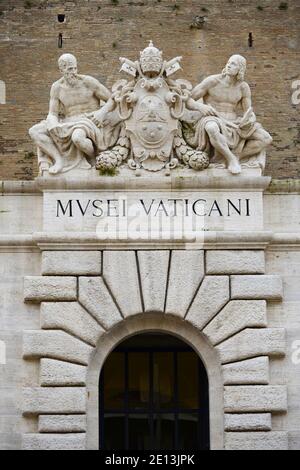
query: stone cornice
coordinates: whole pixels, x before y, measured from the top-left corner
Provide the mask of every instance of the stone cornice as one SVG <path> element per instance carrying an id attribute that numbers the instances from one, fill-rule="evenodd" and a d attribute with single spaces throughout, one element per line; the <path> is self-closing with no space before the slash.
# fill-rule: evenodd
<path id="1" fill-rule="evenodd" d="M 134 191 L 139 190 L 146 191 L 163 191 L 184 190 L 195 191 L 204 190 L 223 191 L 221 190 L 239 191 L 244 190 L 251 191 L 266 190 L 271 181 L 271 177 L 261 176 L 246 172 L 242 175 L 238 176 L 234 176 L 224 171 L 209 170 L 200 174 L 186 175 L 182 175 L 174 173 L 170 176 L 159 176 L 153 175 L 150 177 L 123 176 L 109 177 L 94 177 L 87 179 L 46 178 L 39 177 L 32 181 L 4 181 L 0 182 L 1 194 L 34 194 L 42 193 L 46 191 L 100 191 Z"/>
<path id="2" fill-rule="evenodd" d="M 46 233 L 38 232 L 32 235 L 11 235 L 9 234 L 0 236 L 0 251 L 13 250 L 59 250 L 103 250 L 107 249 L 111 250 L 158 249 L 181 249 L 185 248 L 198 249 L 263 249 L 279 251 L 285 250 L 294 251 L 300 251 L 300 233 L 272 233 L 271 231 L 251 232 L 215 232 L 204 232 L 202 237 L 197 240 L 195 236 L 170 239 L 135 240 L 129 239 L 104 241 L 99 239 L 94 232 L 79 233 L 61 232 Z"/>
<path id="3" fill-rule="evenodd" d="M 31 181 L 0 181 L 0 194 L 40 194 L 45 190 L 115 190 L 113 189 L 133 190 L 140 189 L 147 190 L 147 186 L 150 190 L 157 189 L 169 190 L 172 189 L 227 189 L 244 188 L 248 190 L 264 189 L 267 194 L 300 194 L 300 179 L 274 179 L 272 180 L 268 177 L 246 176 L 235 177 L 235 176 L 226 176 L 226 178 L 199 175 L 192 177 L 155 177 L 149 188 L 149 178 L 100 177 L 91 179 L 87 181 L 77 179 L 67 180 L 63 178 L 55 178 L 51 179 L 41 178 Z"/>
<path id="4" fill-rule="evenodd" d="M 113 178 L 103 177 L 96 178 L 88 181 L 76 180 L 52 179 L 52 180 L 40 178 L 33 181 L 0 181 L 0 193 L 3 197 L 4 194 L 41 194 L 46 190 L 133 190 L 140 189 L 153 191 L 154 187 L 158 190 L 187 189 L 191 190 L 208 189 L 230 189 L 234 190 L 242 187 L 248 190 L 264 189 L 265 194 L 300 194 L 300 179 L 294 179 L 272 180 L 268 177 L 259 177 L 260 184 L 257 177 L 250 176 L 230 177 L 228 181 L 220 178 L 203 177 L 198 177 L 182 178 L 178 177 L 174 178 L 166 177 L 155 178 L 155 185 L 151 184 L 149 189 L 149 178 L 141 178 L 129 179 L 117 177 Z"/>

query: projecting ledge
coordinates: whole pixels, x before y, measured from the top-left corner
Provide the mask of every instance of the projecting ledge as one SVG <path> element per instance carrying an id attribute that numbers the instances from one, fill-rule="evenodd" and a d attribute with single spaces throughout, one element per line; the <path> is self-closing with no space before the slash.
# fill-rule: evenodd
<path id="1" fill-rule="evenodd" d="M 75 177 L 70 176 L 64 176 L 38 177 L 33 181 L 0 181 L 0 188 L 1 194 L 22 194 L 43 193 L 44 191 L 85 190 L 122 190 L 127 191 L 146 190 L 163 190 L 167 191 L 182 190 L 212 190 L 216 191 L 221 190 L 245 190 L 251 192 L 263 191 L 267 189 L 271 182 L 271 177 L 261 176 L 261 169 L 244 169 L 241 175 L 232 175 L 227 169 L 220 169 L 210 168 L 201 172 L 197 172 L 193 170 L 174 170 L 171 175 L 159 174 L 151 176 L 147 173 L 138 177 L 131 171 L 120 171 L 119 175 L 114 177 L 104 176 L 100 176 L 96 170 L 89 170 L 87 174 Z"/>
<path id="2" fill-rule="evenodd" d="M 89 250 L 93 249 L 100 250 L 111 249 L 109 250 L 130 249 L 156 249 L 158 244 L 165 249 L 182 249 L 189 245 L 195 249 L 224 249 L 228 250 L 233 249 L 266 249 L 279 251 L 283 249 L 296 251 L 300 250 L 300 233 L 273 233 L 270 231 L 248 232 L 236 232 L 213 231 L 209 232 L 202 232 L 200 237 L 196 237 L 194 233 L 190 236 L 169 238 L 156 238 L 148 239 L 147 235 L 138 240 L 134 240 L 126 238 L 106 240 L 104 241 L 98 238 L 95 232 L 83 232 L 79 233 L 63 232 L 38 232 L 32 235 L 27 234 L 5 235 L 0 235 L 0 250 L 13 249 L 17 250 L 21 248 L 38 249 L 42 251 L 49 249 L 62 250 Z"/>
<path id="3" fill-rule="evenodd" d="M 66 249 L 87 250 L 95 249 L 99 250 L 112 249 L 157 249 L 158 245 L 162 249 L 181 249 L 189 247 L 195 249 L 239 249 L 243 248 L 252 249 L 265 249 L 270 243 L 272 239 L 272 232 L 265 231 L 257 232 L 242 232 L 206 231 L 208 232 L 189 233 L 183 236 L 176 236 L 169 238 L 162 236 L 150 238 L 148 232 L 142 233 L 140 239 L 134 239 L 126 237 L 118 239 L 101 240 L 95 232 L 83 232 L 79 233 L 61 232 L 36 233 L 33 238 L 41 250 L 52 249 Z"/>

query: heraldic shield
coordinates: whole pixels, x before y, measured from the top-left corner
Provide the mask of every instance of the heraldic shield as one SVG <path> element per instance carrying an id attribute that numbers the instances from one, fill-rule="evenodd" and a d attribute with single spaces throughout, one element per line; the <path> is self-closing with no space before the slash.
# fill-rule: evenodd
<path id="1" fill-rule="evenodd" d="M 158 171 L 162 169 L 171 162 L 173 155 L 173 144 L 174 138 L 178 130 L 178 120 L 173 117 L 167 100 L 169 93 L 169 88 L 165 81 L 161 79 L 159 88 L 148 89 L 143 85 L 145 81 L 141 80 L 136 85 L 134 91 L 137 101 L 130 117 L 125 123 L 127 135 L 131 141 L 133 158 L 138 165 L 149 171 Z"/>

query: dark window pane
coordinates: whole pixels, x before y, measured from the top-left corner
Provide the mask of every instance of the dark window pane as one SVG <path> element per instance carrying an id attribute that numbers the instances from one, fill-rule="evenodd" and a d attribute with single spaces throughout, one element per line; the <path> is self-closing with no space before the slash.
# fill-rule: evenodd
<path id="1" fill-rule="evenodd" d="M 149 407 L 150 388 L 149 381 L 149 353 L 144 353 L 138 352 L 136 353 L 129 353 L 128 357 L 129 365 L 129 408 L 135 410 L 141 410 L 148 409 Z"/>
<path id="2" fill-rule="evenodd" d="M 153 400 L 155 409 L 159 409 L 174 408 L 175 404 L 174 395 L 174 354 L 166 352 L 160 352 L 153 355 L 154 359 L 153 364 L 153 389 L 154 387 Z"/>
<path id="3" fill-rule="evenodd" d="M 179 446 L 178 450 L 182 451 L 187 450 L 199 450 L 199 415 L 191 413 L 192 414 L 180 414 L 178 418 L 179 436 Z"/>
<path id="4" fill-rule="evenodd" d="M 121 415 L 107 415 L 107 413 L 104 417 L 104 450 L 125 450 L 125 415 L 119 414 Z"/>
<path id="5" fill-rule="evenodd" d="M 151 432 L 150 417 L 147 415 L 138 414 L 136 415 L 130 414 L 129 419 L 129 450 L 135 450 L 139 451 L 146 450 L 151 450 L 152 446 L 151 439 Z"/>
<path id="6" fill-rule="evenodd" d="M 178 354 L 178 389 L 179 401 L 178 406 L 182 409 L 199 409 L 199 360 L 197 355 L 193 352 L 183 352 Z"/>
<path id="7" fill-rule="evenodd" d="M 154 416 L 154 445 L 153 450 L 175 450 L 175 415 L 171 414 L 158 414 Z"/>
<path id="8" fill-rule="evenodd" d="M 104 408 L 107 410 L 117 410 L 125 408 L 125 357 L 123 353 L 116 353 L 111 354 L 107 360 L 104 367 Z"/>

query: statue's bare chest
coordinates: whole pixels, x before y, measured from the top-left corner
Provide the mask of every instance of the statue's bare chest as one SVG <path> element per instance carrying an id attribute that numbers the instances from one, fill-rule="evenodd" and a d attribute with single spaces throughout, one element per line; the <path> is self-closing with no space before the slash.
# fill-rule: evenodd
<path id="1" fill-rule="evenodd" d="M 84 105 L 92 101 L 94 95 L 93 91 L 84 85 L 83 85 L 72 88 L 61 87 L 59 95 L 59 99 L 63 106 L 67 109 L 77 106 Z"/>
<path id="2" fill-rule="evenodd" d="M 221 83 L 219 83 L 214 87 L 210 89 L 209 94 L 210 100 L 214 101 L 215 102 L 232 104 L 233 105 L 237 105 L 241 100 L 243 96 L 242 91 L 240 85 L 233 86 L 229 87 Z"/>

